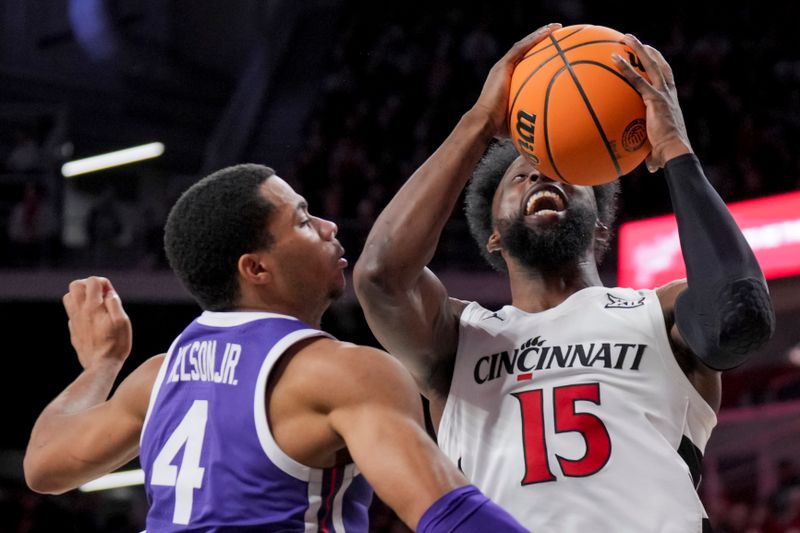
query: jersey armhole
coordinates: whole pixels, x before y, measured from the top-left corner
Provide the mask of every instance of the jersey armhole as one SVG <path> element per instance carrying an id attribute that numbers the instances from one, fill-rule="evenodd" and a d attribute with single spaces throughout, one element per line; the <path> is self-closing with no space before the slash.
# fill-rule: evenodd
<path id="1" fill-rule="evenodd" d="M 281 470 L 285 473 L 297 479 L 307 482 L 315 469 L 296 461 L 283 451 L 274 439 L 269 427 L 268 414 L 266 408 L 266 386 L 270 373 L 281 356 L 292 346 L 302 340 L 317 337 L 332 337 L 323 331 L 311 329 L 300 329 L 285 336 L 270 349 L 263 361 L 256 382 L 253 410 L 255 427 L 258 439 L 267 458 Z"/>
<path id="2" fill-rule="evenodd" d="M 458 385 L 459 356 L 462 352 L 462 346 L 467 342 L 465 332 L 465 325 L 470 323 L 477 310 L 484 309 L 476 302 L 470 302 L 464 308 L 459 316 L 458 329 L 458 337 L 454 359 L 452 375 L 438 427 L 436 429 L 437 440 L 440 447 L 449 455 L 447 452 L 452 452 L 452 444 L 443 443 L 443 438 L 449 441 L 452 435 L 455 435 L 457 430 L 454 411 L 455 409 L 453 397 L 458 395 L 459 390 Z"/>
<path id="3" fill-rule="evenodd" d="M 144 435 L 153 409 L 155 405 L 158 395 L 174 351 L 182 335 L 180 335 L 174 339 L 161 365 L 151 391 L 147 409 L 140 434 L 139 444 L 141 450 Z"/>
<path id="4" fill-rule="evenodd" d="M 657 344 L 656 351 L 665 355 L 659 358 L 663 367 L 670 375 L 672 380 L 684 389 L 690 401 L 690 405 L 708 428 L 712 428 L 716 425 L 717 417 L 713 409 L 697 390 L 683 371 L 677 361 L 670 342 L 659 298 L 657 291 L 638 291 L 652 298 L 652 304 L 648 306 L 650 319 L 653 325 L 654 339 Z"/>

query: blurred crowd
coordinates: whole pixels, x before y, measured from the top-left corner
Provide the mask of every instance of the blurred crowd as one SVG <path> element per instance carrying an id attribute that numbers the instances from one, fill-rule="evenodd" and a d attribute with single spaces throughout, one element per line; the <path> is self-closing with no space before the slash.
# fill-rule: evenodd
<path id="1" fill-rule="evenodd" d="M 800 138 L 800 62 L 787 21 L 763 5 L 677 2 L 664 19 L 645 21 L 637 10 L 619 10 L 611 16 L 600 3 L 576 2 L 545 2 L 532 12 L 515 2 L 493 2 L 472 10 L 442 7 L 419 11 L 379 5 L 350 18 L 333 53 L 333 67 L 307 129 L 307 148 L 299 155 L 292 175 L 322 212 L 335 219 L 355 220 L 362 234 L 395 191 L 435 149 L 477 97 L 488 70 L 515 40 L 546 21 L 588 21 L 638 33 L 642 40 L 659 48 L 673 66 L 694 150 L 699 154 L 709 176 L 725 200 L 731 201 L 795 189 L 800 185 L 800 155 L 793 148 Z M 664 185 L 641 168 L 623 179 L 622 220 L 660 214 L 671 209 Z M 709 11 L 709 18 L 698 11 Z"/>
<path id="2" fill-rule="evenodd" d="M 477 97 L 489 69 L 514 41 L 546 21 L 557 20 L 565 24 L 587 21 L 637 33 L 642 40 L 659 47 L 673 67 L 694 150 L 698 153 L 710 178 L 725 200 L 732 201 L 796 189 L 800 183 L 800 156 L 794 148 L 800 140 L 800 60 L 793 42 L 791 23 L 800 12 L 796 3 L 776 3 L 775 10 L 760 4 L 675 2 L 662 18 L 650 19 L 633 9 L 607 13 L 600 4 L 580 1 L 525 3 L 505 0 L 468 8 L 429 3 L 421 10 L 404 5 L 345 2 L 339 40 L 328 47 L 330 69 L 320 73 L 321 88 L 305 128 L 304 145 L 289 168 L 280 170 L 309 200 L 313 210 L 340 223 L 341 237 L 351 253 L 357 252 L 378 212 L 409 175 L 431 154 Z M 118 184 L 81 190 L 30 176 L 59 172 L 44 145 L 48 132 L 27 125 L 11 127 L 0 139 L 2 204 L 0 208 L 0 267 L 54 266 L 69 261 L 103 266 L 115 256 L 136 267 L 165 268 L 159 232 L 171 197 L 154 199 L 144 190 L 121 190 Z M 620 221 L 665 213 L 671 208 L 663 181 L 640 168 L 624 178 Z M 448 231 L 456 235 L 436 258 L 448 268 L 485 268 L 472 247 L 459 208 Z"/>
<path id="3" fill-rule="evenodd" d="M 729 494 L 717 502 L 707 502 L 707 510 L 715 526 L 714 531 L 720 533 L 800 533 L 800 471 L 795 461 L 783 460 L 778 463 L 778 478 L 774 490 L 765 498 L 759 499 L 752 490 L 735 495 Z"/>

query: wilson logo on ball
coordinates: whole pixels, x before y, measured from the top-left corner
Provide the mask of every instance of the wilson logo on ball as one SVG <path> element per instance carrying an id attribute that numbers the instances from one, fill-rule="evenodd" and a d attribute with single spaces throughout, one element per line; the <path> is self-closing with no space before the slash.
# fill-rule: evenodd
<path id="1" fill-rule="evenodd" d="M 529 114 L 522 110 L 519 110 L 516 117 L 516 130 L 519 137 L 518 144 L 520 151 L 531 159 L 534 164 L 538 164 L 538 159 L 534 153 L 534 137 L 536 118 L 535 114 Z"/>

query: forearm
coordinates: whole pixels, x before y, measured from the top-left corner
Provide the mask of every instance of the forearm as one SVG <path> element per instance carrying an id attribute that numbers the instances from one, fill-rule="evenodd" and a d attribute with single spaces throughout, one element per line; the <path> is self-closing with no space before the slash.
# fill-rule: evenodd
<path id="1" fill-rule="evenodd" d="M 774 328 L 774 319 L 764 277 L 751 249 L 724 203 L 708 182 L 695 156 L 688 154 L 673 159 L 667 163 L 665 173 L 678 224 L 679 236 L 686 266 L 688 287 L 676 302 L 675 317 L 679 331 L 693 352 L 711 368 L 724 370 L 741 364 L 752 351 L 768 339 Z"/>
<path id="2" fill-rule="evenodd" d="M 373 440 L 366 440 L 367 446 L 348 443 L 348 449 L 355 452 L 354 459 L 382 501 L 386 502 L 410 528 L 415 529 L 421 517 L 432 504 L 448 492 L 465 485 L 467 481 L 462 474 L 443 454 L 436 445 L 424 432 L 420 426 L 414 425 L 407 419 L 398 419 L 393 427 L 372 432 Z M 410 471 L 416 472 L 413 477 L 405 476 Z M 375 427 L 380 423 L 374 422 Z"/>
<path id="3" fill-rule="evenodd" d="M 359 274 L 377 275 L 384 279 L 389 275 L 393 283 L 412 284 L 433 257 L 442 231 L 459 197 L 473 170 L 485 151 L 492 137 L 489 120 L 483 112 L 473 110 L 465 114 L 445 141 L 433 155 L 413 174 L 379 216 L 370 233 L 359 261 Z"/>
<path id="4" fill-rule="evenodd" d="M 40 415 L 35 424 L 31 433 L 24 461 L 25 477 L 32 489 L 42 492 L 62 492 L 71 488 L 92 475 L 92 465 L 82 457 L 83 442 L 92 438 L 94 426 L 91 422 L 91 418 L 85 415 L 88 411 L 106 401 L 122 364 L 117 361 L 109 361 L 94 368 L 86 370 L 49 404 Z"/>

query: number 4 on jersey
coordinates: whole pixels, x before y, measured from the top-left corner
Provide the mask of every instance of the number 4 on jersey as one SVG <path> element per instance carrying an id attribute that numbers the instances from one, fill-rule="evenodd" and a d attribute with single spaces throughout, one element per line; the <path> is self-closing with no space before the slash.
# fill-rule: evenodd
<path id="1" fill-rule="evenodd" d="M 585 441 L 586 451 L 582 459 L 572 460 L 556 455 L 563 474 L 568 477 L 586 477 L 596 473 L 605 466 L 611 454 L 611 444 L 608 432 L 602 421 L 593 414 L 576 412 L 574 404 L 578 401 L 589 401 L 600 406 L 600 392 L 598 383 L 590 383 L 558 387 L 553 390 L 554 421 L 555 433 L 579 432 Z M 521 484 L 525 485 L 556 480 L 549 466 L 544 424 L 543 394 L 541 388 L 513 394 L 520 402 L 523 430 L 522 432 L 526 471 Z"/>
<path id="2" fill-rule="evenodd" d="M 173 518 L 173 523 L 187 525 L 191 516 L 194 490 L 201 488 L 205 468 L 199 467 L 208 413 L 208 400 L 195 400 L 182 420 L 170 436 L 154 461 L 151 481 L 151 485 L 168 486 L 175 486 L 175 506 Z M 179 468 L 171 463 L 179 452 L 185 446 L 183 457 Z"/>

